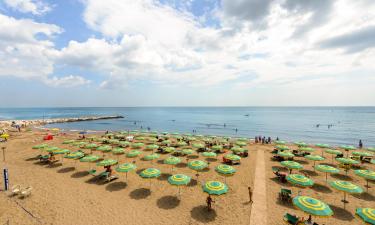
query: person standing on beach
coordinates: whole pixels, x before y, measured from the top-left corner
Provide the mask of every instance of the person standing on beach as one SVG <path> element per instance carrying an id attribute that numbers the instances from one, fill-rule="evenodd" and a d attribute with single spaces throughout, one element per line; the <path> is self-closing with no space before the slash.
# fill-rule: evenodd
<path id="1" fill-rule="evenodd" d="M 209 212 L 212 208 L 212 202 L 214 202 L 210 195 L 209 194 L 206 200 L 208 210 Z"/>
<path id="2" fill-rule="evenodd" d="M 249 197 L 249 202 L 252 203 L 253 202 L 252 199 L 252 190 L 250 186 L 248 187 Z"/>
<path id="3" fill-rule="evenodd" d="M 362 140 L 359 140 L 359 148 L 362 149 L 363 147 L 363 145 Z"/>

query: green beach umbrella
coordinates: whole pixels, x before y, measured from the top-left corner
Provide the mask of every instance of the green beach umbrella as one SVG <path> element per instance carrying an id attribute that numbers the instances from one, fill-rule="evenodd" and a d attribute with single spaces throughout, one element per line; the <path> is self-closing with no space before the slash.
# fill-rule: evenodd
<path id="1" fill-rule="evenodd" d="M 60 149 L 61 148 L 55 147 L 47 147 L 46 146 L 45 151 L 50 152 L 52 152 Z"/>
<path id="2" fill-rule="evenodd" d="M 368 147 L 367 149 L 368 151 L 375 152 L 375 147 Z"/>
<path id="3" fill-rule="evenodd" d="M 352 155 L 359 156 L 367 157 L 371 157 L 374 155 L 372 153 L 368 152 L 359 151 L 356 151 L 352 152 Z"/>
<path id="4" fill-rule="evenodd" d="M 317 147 L 324 148 L 328 148 L 331 147 L 327 144 L 321 144 L 319 143 L 315 145 Z"/>
<path id="5" fill-rule="evenodd" d="M 299 209 L 310 215 L 315 216 L 324 217 L 328 217 L 333 215 L 333 212 L 327 204 L 317 199 L 306 196 L 298 196 L 293 198 L 293 204 Z"/>
<path id="6" fill-rule="evenodd" d="M 73 142 L 72 145 L 75 146 L 84 146 L 88 144 L 87 142 Z"/>
<path id="7" fill-rule="evenodd" d="M 321 161 L 325 160 L 325 158 L 321 156 L 317 155 L 306 155 L 305 158 L 309 160 L 312 160 L 314 163 L 314 170 L 315 168 L 315 162 L 317 161 Z"/>
<path id="8" fill-rule="evenodd" d="M 356 213 L 356 217 L 357 216 L 367 224 L 375 225 L 375 209 L 373 208 L 358 208 L 357 207 L 355 215 Z"/>
<path id="9" fill-rule="evenodd" d="M 221 151 L 223 148 L 223 146 L 219 145 L 215 145 L 211 147 L 212 150 L 217 151 Z"/>
<path id="10" fill-rule="evenodd" d="M 325 152 L 332 155 L 332 163 L 335 155 L 339 155 L 343 153 L 339 150 L 333 149 L 326 149 Z"/>
<path id="11" fill-rule="evenodd" d="M 181 159 L 177 157 L 172 156 L 167 158 L 164 160 L 165 165 L 166 164 L 171 165 L 175 165 L 181 162 Z"/>
<path id="12" fill-rule="evenodd" d="M 356 148 L 354 146 L 348 145 L 341 145 L 340 148 L 346 150 L 355 150 Z"/>
<path id="13" fill-rule="evenodd" d="M 127 147 L 130 146 L 130 142 L 126 141 L 120 141 L 119 144 L 119 146 L 123 147 Z"/>
<path id="14" fill-rule="evenodd" d="M 315 169 L 321 172 L 322 172 L 326 173 L 326 182 L 327 180 L 328 173 L 333 173 L 331 174 L 339 173 L 339 169 L 336 168 L 331 166 L 326 165 L 322 165 L 322 164 L 321 165 L 317 165 L 316 164 Z"/>
<path id="15" fill-rule="evenodd" d="M 303 167 L 302 165 L 294 161 L 284 161 L 280 162 L 281 165 L 288 168 L 290 171 L 291 174 L 292 170 L 293 169 L 302 169 Z"/>
<path id="16" fill-rule="evenodd" d="M 227 185 L 218 181 L 207 181 L 203 186 L 203 191 L 211 195 L 219 195 L 227 193 L 228 189 Z"/>
<path id="17" fill-rule="evenodd" d="M 151 161 L 160 157 L 160 155 L 156 153 L 152 153 L 154 154 L 150 154 L 143 157 L 144 160 Z"/>
<path id="18" fill-rule="evenodd" d="M 75 151 L 77 152 L 72 152 L 64 156 L 64 158 L 73 159 L 78 159 L 83 157 L 84 155 L 84 153 L 79 151 Z"/>
<path id="19" fill-rule="evenodd" d="M 184 155 L 190 155 L 194 153 L 195 152 L 191 149 L 183 149 L 182 152 Z"/>
<path id="20" fill-rule="evenodd" d="M 63 144 L 71 144 L 75 142 L 75 140 L 66 140 L 61 143 Z"/>
<path id="21" fill-rule="evenodd" d="M 293 143 L 299 147 L 306 147 L 309 145 L 304 142 L 295 142 Z"/>
<path id="22" fill-rule="evenodd" d="M 310 147 L 302 147 L 298 149 L 299 151 L 306 152 L 313 152 L 316 150 Z"/>
<path id="23" fill-rule="evenodd" d="M 110 166 L 114 165 L 118 163 L 118 161 L 113 159 L 106 159 L 104 160 L 103 160 L 97 163 L 97 166 Z"/>
<path id="24" fill-rule="evenodd" d="M 273 142 L 278 145 L 285 145 L 286 143 L 286 141 L 282 141 L 281 140 Z"/>
<path id="25" fill-rule="evenodd" d="M 118 148 L 113 148 L 112 151 L 112 153 L 117 155 L 122 154 L 126 153 L 125 152 L 124 148 L 116 147 Z"/>
<path id="26" fill-rule="evenodd" d="M 199 160 L 193 160 L 195 161 L 191 161 L 188 163 L 188 167 L 191 169 L 192 169 L 196 171 L 202 170 L 208 166 L 206 162 Z"/>
<path id="27" fill-rule="evenodd" d="M 128 158 L 132 158 L 136 157 L 141 154 L 141 152 L 137 150 L 133 150 L 129 151 L 126 155 Z"/>
<path id="28" fill-rule="evenodd" d="M 168 153 L 173 153 L 176 149 L 173 147 L 165 147 L 163 150 Z"/>
<path id="29" fill-rule="evenodd" d="M 243 147 L 247 145 L 247 143 L 243 141 L 239 141 L 235 142 L 235 144 L 241 147 Z"/>
<path id="30" fill-rule="evenodd" d="M 278 155 L 285 158 L 293 158 L 295 156 L 292 152 L 288 151 L 278 151 L 277 155 Z"/>
<path id="31" fill-rule="evenodd" d="M 150 142 L 156 142 L 159 140 L 157 138 L 153 137 L 149 137 L 146 139 Z"/>
<path id="32" fill-rule="evenodd" d="M 213 157 L 213 158 L 217 157 L 217 154 L 213 152 L 204 152 L 203 151 L 202 156 L 207 157 Z"/>
<path id="33" fill-rule="evenodd" d="M 157 169 L 153 168 L 148 168 L 144 170 L 139 174 L 142 178 L 144 178 L 148 179 L 152 178 L 156 178 L 160 176 L 161 175 L 161 171 Z"/>
<path id="34" fill-rule="evenodd" d="M 133 139 L 137 140 L 145 140 L 146 138 L 142 136 L 138 136 Z"/>
<path id="35" fill-rule="evenodd" d="M 97 161 L 102 157 L 95 155 L 87 155 L 89 156 L 85 156 L 80 159 L 80 162 L 93 162 Z"/>
<path id="36" fill-rule="evenodd" d="M 350 165 L 354 164 L 358 164 L 361 163 L 357 161 L 349 158 L 336 158 L 337 161 L 344 164 L 350 164 Z"/>
<path id="37" fill-rule="evenodd" d="M 144 146 L 144 143 L 142 143 L 138 142 L 140 143 L 135 143 L 131 144 L 131 147 L 135 149 L 138 149 Z"/>
<path id="38" fill-rule="evenodd" d="M 70 150 L 66 149 L 58 149 L 53 151 L 52 152 L 52 153 L 57 155 L 58 154 L 66 154 L 70 153 Z"/>
<path id="39" fill-rule="evenodd" d="M 236 169 L 231 166 L 225 164 L 222 164 L 218 165 L 215 169 L 215 171 L 222 175 L 233 175 L 236 171 Z"/>
<path id="40" fill-rule="evenodd" d="M 126 173 L 126 179 L 127 181 L 127 176 L 128 172 L 135 170 L 137 168 L 136 165 L 135 165 L 131 163 L 123 163 L 125 164 L 120 164 L 116 169 L 117 173 L 118 172 Z"/>
<path id="41" fill-rule="evenodd" d="M 200 143 L 194 143 L 193 142 L 192 147 L 197 148 L 203 148 L 206 146 L 204 144 Z"/>
<path id="42" fill-rule="evenodd" d="M 150 150 L 154 150 L 159 148 L 159 146 L 155 144 L 150 144 L 152 145 L 147 145 L 145 148 L 145 149 Z"/>
<path id="43" fill-rule="evenodd" d="M 116 139 L 110 139 L 108 142 L 111 144 L 115 145 L 119 144 L 120 141 Z"/>
<path id="44" fill-rule="evenodd" d="M 290 174 L 286 176 L 286 180 L 292 184 L 297 186 L 304 187 L 309 187 L 313 186 L 314 182 L 310 179 L 302 175 L 298 174 Z"/>
<path id="45" fill-rule="evenodd" d="M 178 142 L 175 144 L 180 147 L 185 146 L 187 146 L 187 143 L 182 141 Z"/>
<path id="46" fill-rule="evenodd" d="M 188 176 L 183 174 L 176 174 L 174 175 L 173 175 L 168 178 L 168 182 L 172 185 L 180 186 L 181 185 L 186 185 L 190 183 L 191 179 L 192 178 Z"/>
<path id="47" fill-rule="evenodd" d="M 368 182 L 370 180 L 375 180 L 375 172 L 370 170 L 354 170 L 354 173 L 359 176 L 365 179 L 366 179 L 367 185 L 366 183 L 367 192 L 369 187 Z"/>
<path id="48" fill-rule="evenodd" d="M 42 149 L 48 147 L 48 145 L 46 144 L 38 144 L 40 145 L 36 145 L 31 148 L 33 149 Z"/>
<path id="49" fill-rule="evenodd" d="M 247 142 L 249 140 L 246 138 L 237 138 L 237 141 Z"/>
<path id="50" fill-rule="evenodd" d="M 161 142 L 162 144 L 167 145 L 171 144 L 171 141 L 169 140 L 165 140 Z"/>
<path id="51" fill-rule="evenodd" d="M 197 139 L 194 137 L 187 137 L 186 139 L 190 141 L 195 141 Z"/>
<path id="52" fill-rule="evenodd" d="M 230 149 L 230 150 L 234 152 L 235 153 L 241 153 L 245 152 L 245 149 L 238 146 L 235 146 Z"/>
<path id="53" fill-rule="evenodd" d="M 94 143 L 90 143 L 86 145 L 83 147 L 86 149 L 94 149 L 98 147 L 98 145 Z"/>
<path id="54" fill-rule="evenodd" d="M 284 145 L 278 145 L 276 146 L 275 147 L 275 148 L 282 151 L 286 150 L 290 150 L 288 149 L 290 148 Z"/>
<path id="55" fill-rule="evenodd" d="M 103 145 L 96 148 L 97 151 L 100 151 L 104 153 L 105 152 L 110 152 L 112 150 L 112 146 L 107 145 Z"/>
<path id="56" fill-rule="evenodd" d="M 241 157 L 237 155 L 231 153 L 229 154 L 224 155 L 224 158 L 234 161 L 240 161 L 241 159 Z"/>
<path id="57" fill-rule="evenodd" d="M 329 185 L 337 190 L 345 192 L 344 193 L 344 199 L 342 200 L 344 203 L 348 203 L 346 200 L 346 193 L 355 194 L 359 194 L 363 192 L 362 188 L 356 185 L 351 183 L 352 182 L 342 181 L 332 181 L 328 183 L 331 184 Z"/>

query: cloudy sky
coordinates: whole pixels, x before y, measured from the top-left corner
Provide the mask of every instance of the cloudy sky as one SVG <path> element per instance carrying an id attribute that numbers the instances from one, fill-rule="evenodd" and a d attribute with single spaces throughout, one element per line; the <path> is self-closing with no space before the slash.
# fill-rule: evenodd
<path id="1" fill-rule="evenodd" d="M 0 75 L 1 107 L 26 106 L 252 106 L 276 106 L 375 105 L 375 1 L 371 0 L 158 0 L 68 0 L 61 1 L 42 0 L 0 0 Z"/>

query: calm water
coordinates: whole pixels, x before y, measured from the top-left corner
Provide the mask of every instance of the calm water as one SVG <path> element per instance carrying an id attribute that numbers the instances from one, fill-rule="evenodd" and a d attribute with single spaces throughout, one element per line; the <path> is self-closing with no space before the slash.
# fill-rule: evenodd
<path id="1" fill-rule="evenodd" d="M 191 133 L 194 128 L 200 134 L 252 137 L 259 135 L 278 137 L 283 140 L 302 141 L 313 143 L 326 143 L 335 145 L 346 144 L 356 145 L 361 138 L 366 146 L 375 146 L 375 107 L 124 107 L 120 108 L 12 108 L 0 108 L 0 119 L 25 119 L 71 117 L 94 115 L 124 115 L 124 119 L 81 122 L 49 125 L 65 129 L 88 130 L 121 130 L 136 129 L 140 130 L 149 128 L 155 131 L 182 132 Z M 334 125 L 328 130 L 328 123 Z M 321 126 L 316 127 L 317 123 Z"/>

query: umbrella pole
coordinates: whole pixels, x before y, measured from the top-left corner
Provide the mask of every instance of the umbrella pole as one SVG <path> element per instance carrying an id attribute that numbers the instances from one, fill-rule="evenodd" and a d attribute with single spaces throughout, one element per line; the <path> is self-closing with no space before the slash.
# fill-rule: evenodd
<path id="1" fill-rule="evenodd" d="M 126 172 L 126 180 L 127 182 L 127 178 L 128 172 Z"/>
<path id="2" fill-rule="evenodd" d="M 326 172 L 326 184 L 327 182 L 328 172 L 327 174 Z"/>
<path id="3" fill-rule="evenodd" d="M 370 188 L 368 184 L 368 179 L 366 179 L 366 188 L 368 193 L 368 189 Z"/>

